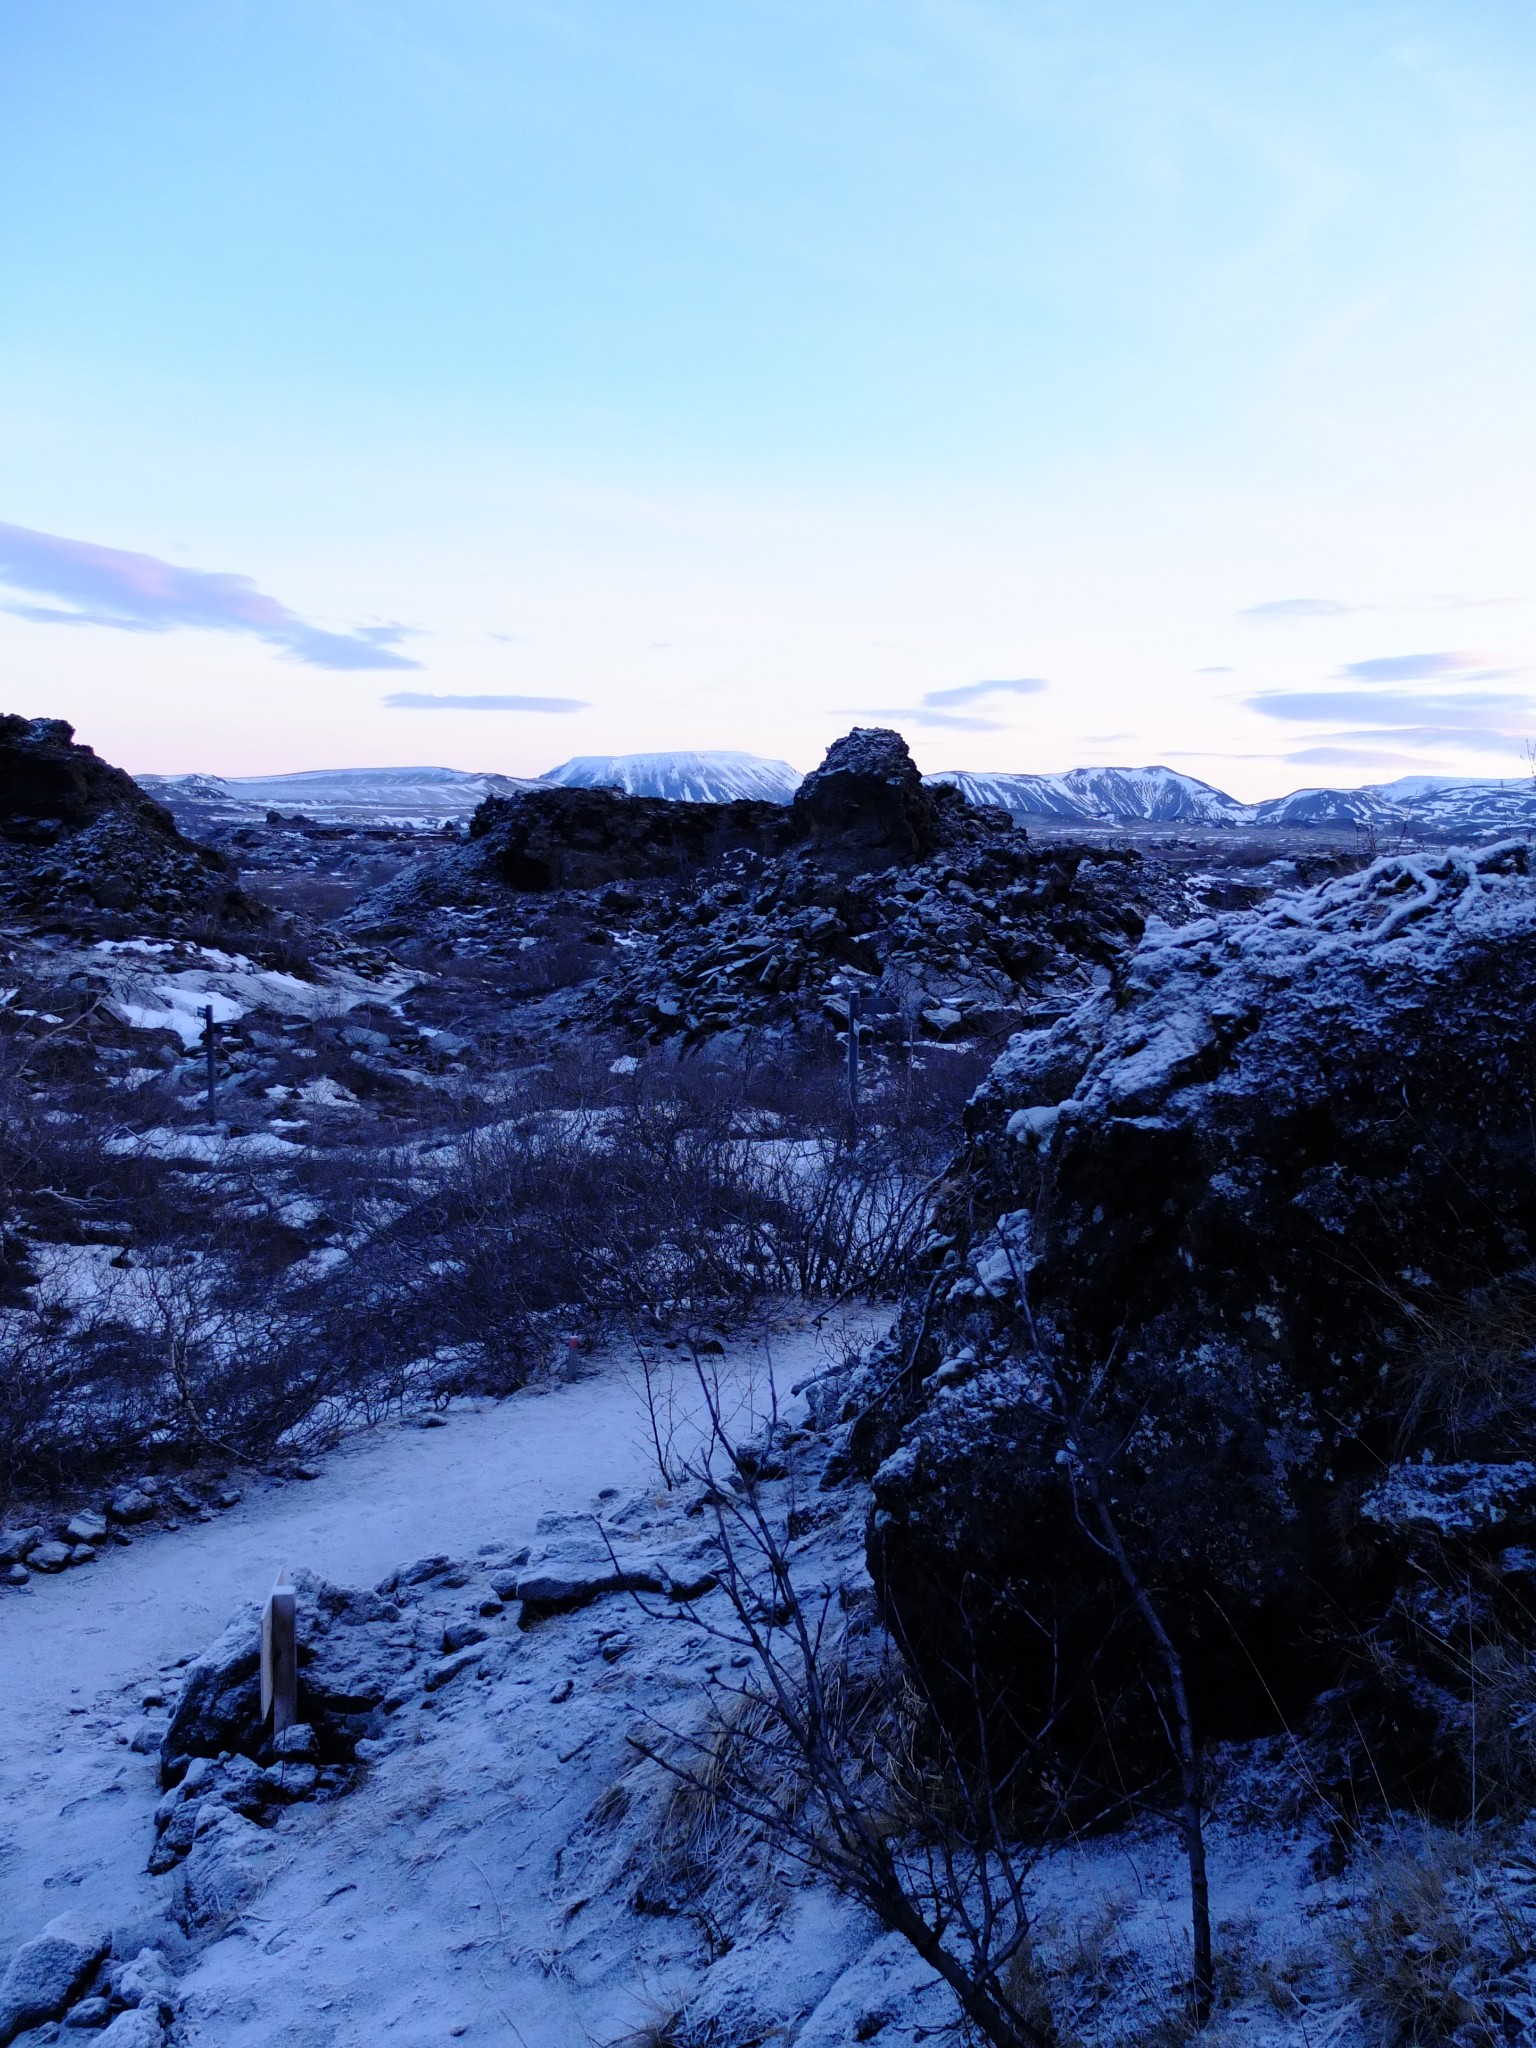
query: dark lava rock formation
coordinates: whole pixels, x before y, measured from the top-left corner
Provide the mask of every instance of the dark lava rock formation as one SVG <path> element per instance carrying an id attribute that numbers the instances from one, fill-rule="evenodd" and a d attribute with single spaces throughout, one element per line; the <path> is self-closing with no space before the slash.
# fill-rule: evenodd
<path id="1" fill-rule="evenodd" d="M 469 861 L 511 889 L 526 891 L 593 888 L 617 880 L 670 876 L 702 868 L 726 853 L 747 847 L 763 852 L 775 851 L 787 841 L 785 808 L 769 802 L 689 803 L 629 796 L 609 789 L 551 787 L 484 801 L 471 822 Z"/>
<path id="2" fill-rule="evenodd" d="M 1051 985 L 1106 965 L 1126 950 L 1152 911 L 1189 915 L 1186 885 L 1131 850 L 1034 846 L 1003 811 L 974 806 L 948 784 L 926 789 L 899 734 L 859 729 L 837 742 L 789 806 L 752 802 L 678 804 L 585 788 L 533 790 L 482 805 L 468 841 L 420 860 L 355 906 L 341 928 L 362 939 L 424 948 L 423 965 L 471 961 L 502 990 L 501 1026 L 526 1044 L 575 1030 L 617 1033 L 630 1042 L 674 1041 L 683 1050 L 840 1026 L 854 990 L 866 999 L 866 1029 L 876 1037 L 953 1039 L 1016 1017 Z M 541 970 L 548 1002 L 510 1006 L 505 997 L 538 993 Z"/>
<path id="3" fill-rule="evenodd" d="M 604 789 L 542 787 L 484 801 L 471 823 L 468 843 L 422 861 L 358 907 L 350 922 L 371 935 L 386 936 L 408 930 L 424 903 L 483 903 L 486 885 L 521 892 L 597 889 L 607 884 L 696 875 L 735 853 L 769 858 L 800 849 L 823 864 L 881 869 L 927 857 L 941 846 L 1014 831 L 1006 813 L 973 806 L 949 786 L 927 790 L 899 733 L 858 728 L 835 744 L 789 805 L 748 800 L 682 804 Z"/>
<path id="4" fill-rule="evenodd" d="M 949 1184 L 929 1296 L 844 1395 L 852 1459 L 875 1469 L 870 1563 L 893 1621 L 937 1691 L 961 1714 L 978 1685 L 995 1739 L 1024 1763 L 1043 1800 L 1079 1820 L 1112 1815 L 1167 1773 L 1168 1673 L 1135 1597 L 1134 1574 L 1177 1644 L 1205 1740 L 1305 1729 L 1311 1775 L 1343 1815 L 1384 1792 L 1463 1811 L 1476 1752 L 1485 1800 L 1522 1773 L 1514 1728 L 1536 1624 L 1536 878 L 1526 843 L 1395 859 L 1250 912 L 1149 929 L 1123 969 L 1051 1026 L 1015 1036 L 970 1109 L 970 1142 Z M 1116 1563 L 1107 1515 L 1131 1568 Z"/>
<path id="5" fill-rule="evenodd" d="M 797 836 L 815 844 L 824 858 L 859 867 L 880 867 L 922 859 L 935 851 L 941 840 L 941 816 L 947 813 L 957 823 L 971 813 L 986 815 L 962 798 L 958 807 L 948 786 L 926 789 L 903 738 L 893 730 L 856 728 L 831 746 L 821 765 L 798 786 L 790 807 Z"/>
<path id="6" fill-rule="evenodd" d="M 91 926 L 118 913 L 158 928 L 168 920 L 253 918 L 253 909 L 240 894 L 235 870 L 222 856 L 183 837 L 169 814 L 123 772 L 73 740 L 73 727 L 61 720 L 0 715 L 0 912 L 70 926 Z"/>

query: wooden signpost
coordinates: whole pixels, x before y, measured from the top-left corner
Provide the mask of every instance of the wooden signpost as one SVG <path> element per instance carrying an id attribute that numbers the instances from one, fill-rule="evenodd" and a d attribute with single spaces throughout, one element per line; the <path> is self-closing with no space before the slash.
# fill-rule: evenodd
<path id="1" fill-rule="evenodd" d="M 263 1722 L 271 1715 L 273 1737 L 279 1736 L 297 1720 L 296 1597 L 283 1566 L 263 1612 L 261 1638 L 261 1707 Z"/>
<path id="2" fill-rule="evenodd" d="M 213 1007 L 210 1003 L 202 1008 L 206 1061 L 207 1112 L 210 1121 L 214 1120 L 217 1079 L 216 1030 Z"/>

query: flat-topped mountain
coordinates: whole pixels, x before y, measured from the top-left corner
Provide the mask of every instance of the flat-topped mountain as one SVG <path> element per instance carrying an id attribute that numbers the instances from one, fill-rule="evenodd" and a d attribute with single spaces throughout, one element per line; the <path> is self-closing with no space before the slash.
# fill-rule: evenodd
<path id="1" fill-rule="evenodd" d="M 741 752 L 715 750 L 576 757 L 542 775 L 541 782 L 562 787 L 615 788 L 629 795 L 695 802 L 724 802 L 744 799 L 788 804 L 802 781 L 801 773 L 785 762 Z"/>

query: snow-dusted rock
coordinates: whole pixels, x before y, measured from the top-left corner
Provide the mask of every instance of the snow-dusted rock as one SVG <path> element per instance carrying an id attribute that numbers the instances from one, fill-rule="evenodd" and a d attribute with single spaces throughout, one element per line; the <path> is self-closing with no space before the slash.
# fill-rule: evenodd
<path id="1" fill-rule="evenodd" d="M 175 2003 L 175 1989 L 163 1953 L 154 1947 L 144 1947 L 129 1961 L 115 1967 L 110 1974 L 112 1994 L 125 2006 L 148 2009 L 165 2019 L 170 2019 Z"/>
<path id="2" fill-rule="evenodd" d="M 336 1587 L 305 1572 L 296 1572 L 300 1704 L 316 1753 L 346 1757 L 400 1676 L 400 1658 L 371 1624 L 396 1621 L 400 1609 L 376 1592 Z M 263 1753 L 267 1742 L 260 1711 L 260 1609 L 254 1603 L 242 1609 L 216 1640 L 190 1665 L 162 1747 L 162 1777 L 172 1783 L 193 1756 L 215 1757 L 230 1751 L 251 1759 Z"/>
<path id="3" fill-rule="evenodd" d="M 18 1563 L 37 1545 L 44 1540 L 45 1532 L 41 1526 L 31 1526 L 0 1532 L 0 1565 L 12 1565 Z"/>
<path id="4" fill-rule="evenodd" d="M 273 1835 L 215 1800 L 204 1805 L 192 1847 L 182 1866 L 177 1890 L 176 1911 L 187 1932 L 210 1933 L 226 1925 L 259 1896 L 278 1854 Z"/>
<path id="5" fill-rule="evenodd" d="M 152 2007 L 140 2006 L 120 2013 L 99 2037 L 104 2044 L 111 2044 L 111 2048 L 160 2048 L 165 2039 L 165 2030 L 158 2012 Z"/>
<path id="6" fill-rule="evenodd" d="M 0 2048 L 23 2031 L 60 2015 L 84 1985 L 110 1946 L 110 1936 L 105 1928 L 81 1914 L 67 1913 L 49 1921 L 40 1935 L 17 1950 L 0 1981 Z"/>
<path id="7" fill-rule="evenodd" d="M 112 1495 L 109 1506 L 111 1518 L 119 1523 L 132 1524 L 150 1520 L 157 1513 L 157 1503 L 151 1495 L 139 1487 L 123 1487 Z"/>
<path id="8" fill-rule="evenodd" d="M 1386 1479 L 1370 1489 L 1360 1503 L 1364 1518 L 1393 1530 L 1444 1537 L 1465 1538 L 1494 1534 L 1501 1545 L 1536 1532 L 1536 1464 L 1521 1461 L 1508 1464 L 1409 1464 L 1393 1466 Z"/>
<path id="9" fill-rule="evenodd" d="M 1368 1682 L 1406 1686 L 1399 1702 L 1354 1700 L 1361 1725 L 1384 1716 L 1382 1776 L 1428 1771 L 1448 1797 L 1456 1748 L 1456 1658 L 1419 1683 L 1451 1608 L 1402 1609 L 1407 1536 L 1489 1533 L 1528 1494 L 1517 1460 L 1536 1460 L 1536 1421 L 1516 1356 L 1461 1394 L 1451 1346 L 1488 1365 L 1503 1322 L 1527 1315 L 1536 1232 L 1531 1021 L 1536 1012 L 1536 872 L 1526 841 L 1381 859 L 1357 874 L 1177 928 L 1153 922 L 1123 970 L 1058 1023 L 1015 1038 L 970 1107 L 971 1144 L 940 1220 L 940 1255 L 953 1250 L 916 1368 L 858 1422 L 858 1453 L 877 1474 L 872 1568 L 937 1674 L 981 1658 L 1003 1687 L 1016 1727 L 1050 1726 L 1062 1767 L 1100 1784 L 1167 1767 L 1163 1730 L 1139 1705 L 1161 1681 L 1152 1639 L 1097 1525 L 1084 1460 L 1107 1461 L 1115 1521 L 1178 1637 L 1202 1729 L 1214 1738 L 1302 1723 L 1322 1691 L 1366 1682 L 1359 1644 L 1380 1626 L 1392 1635 Z M 1471 1626 L 1531 1633 L 1506 1595 L 1478 1583 Z M 961 1384 L 934 1369 L 969 1344 L 977 1363 Z"/>
<path id="10" fill-rule="evenodd" d="M 110 1999 L 98 1997 L 91 1997 L 80 2001 L 70 2008 L 63 2021 L 64 2028 L 74 2030 L 92 2030 L 106 2026 L 113 2015 Z"/>

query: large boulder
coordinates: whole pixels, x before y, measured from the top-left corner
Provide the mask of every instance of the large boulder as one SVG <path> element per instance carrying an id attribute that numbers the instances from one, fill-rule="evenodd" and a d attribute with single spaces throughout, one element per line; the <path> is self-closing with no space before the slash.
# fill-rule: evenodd
<path id="1" fill-rule="evenodd" d="M 935 794 L 926 788 L 901 734 L 887 728 L 855 728 L 830 747 L 822 763 L 799 786 L 789 807 L 798 832 L 825 855 L 863 869 L 916 861 L 934 850 L 939 840 L 939 808 Z"/>
<path id="2" fill-rule="evenodd" d="M 161 921 L 197 917 L 256 922 L 255 907 L 241 894 L 235 869 L 222 855 L 182 836 L 169 812 L 143 792 L 131 777 L 74 740 L 72 727 L 63 720 L 0 715 L 0 907 L 7 912 L 89 925 L 103 914 Z"/>
<path id="3" fill-rule="evenodd" d="M 941 1696 L 983 1691 L 995 1736 L 1078 1818 L 1111 1812 L 1167 1769 L 1169 1751 L 1151 1700 L 1167 1700 L 1166 1673 L 1133 1578 L 1169 1630 L 1187 1671 L 1197 1727 L 1208 1740 L 1326 1722 L 1332 1769 L 1354 1799 L 1382 1786 L 1454 1809 L 1471 1766 L 1468 1642 L 1526 1668 L 1530 1455 L 1536 1451 L 1536 886 L 1523 843 L 1397 859 L 1254 910 L 1172 929 L 1154 922 L 1124 969 L 1055 1026 L 1015 1037 L 972 1105 L 970 1141 L 948 1191 L 930 1316 L 857 1399 L 852 1454 L 876 1470 L 870 1561 L 891 1619 Z"/>

